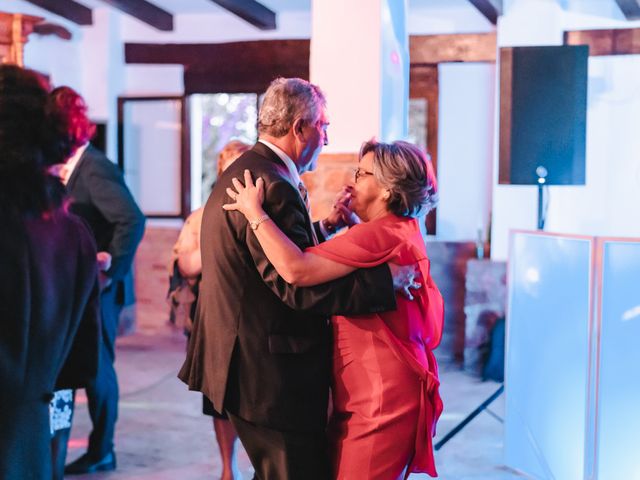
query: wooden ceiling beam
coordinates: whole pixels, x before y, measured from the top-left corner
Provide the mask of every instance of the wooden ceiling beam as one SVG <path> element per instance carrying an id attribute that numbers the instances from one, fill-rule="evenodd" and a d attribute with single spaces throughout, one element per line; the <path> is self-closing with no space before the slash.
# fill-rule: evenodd
<path id="1" fill-rule="evenodd" d="M 258 70 L 262 64 L 272 65 L 276 63 L 281 65 L 292 64 L 295 68 L 308 70 L 309 64 L 310 40 L 270 40 L 207 44 L 179 44 L 125 43 L 125 64 L 181 64 L 193 71 L 208 71 L 221 72 L 229 68 L 230 58 L 236 63 L 248 66 L 243 68 Z M 495 62 L 497 47 L 495 32 L 482 34 L 412 35 L 409 40 L 410 65 L 432 65 L 445 62 Z"/>
<path id="2" fill-rule="evenodd" d="M 620 9 L 625 16 L 627 20 L 636 20 L 640 19 L 640 6 L 636 0 L 615 0 Z"/>
<path id="3" fill-rule="evenodd" d="M 469 0 L 470 3 L 487 18 L 488 21 L 496 26 L 498 17 L 502 14 L 502 0 Z"/>
<path id="4" fill-rule="evenodd" d="M 636 55 L 640 54 L 640 28 L 633 29 L 609 29 L 570 31 L 564 31 L 564 43 L 567 45 L 589 45 L 589 56 L 630 55 Z"/>
<path id="5" fill-rule="evenodd" d="M 276 21 L 276 13 L 257 1 L 253 0 L 210 0 L 249 23 L 257 28 L 261 30 L 274 30 L 277 28 Z"/>
<path id="6" fill-rule="evenodd" d="M 33 33 L 45 36 L 48 35 L 54 35 L 64 40 L 72 40 L 72 33 L 68 29 L 61 25 L 48 22 L 45 22 L 34 25 L 33 29 Z"/>
<path id="7" fill-rule="evenodd" d="M 453 34 L 431 35 L 411 35 L 409 39 L 410 64 L 426 64 L 430 65 L 445 62 L 496 62 L 497 40 L 495 33 L 483 33 L 481 34 Z"/>
<path id="8" fill-rule="evenodd" d="M 231 68 L 236 69 L 259 70 L 262 65 L 285 65 L 290 64 L 304 67 L 308 71 L 309 66 L 310 40 L 269 40 L 236 42 L 213 44 L 161 44 L 125 43 L 125 64 L 181 64 L 199 70 L 208 70 L 218 72 L 222 75 L 224 71 Z"/>
<path id="9" fill-rule="evenodd" d="M 73 0 L 26 0 L 30 3 L 79 25 L 92 25 L 92 10 L 89 8 Z"/>
<path id="10" fill-rule="evenodd" d="M 105 3 L 129 15 L 134 17 L 143 22 L 161 31 L 173 31 L 173 15 L 157 6 L 145 0 L 101 0 Z"/>

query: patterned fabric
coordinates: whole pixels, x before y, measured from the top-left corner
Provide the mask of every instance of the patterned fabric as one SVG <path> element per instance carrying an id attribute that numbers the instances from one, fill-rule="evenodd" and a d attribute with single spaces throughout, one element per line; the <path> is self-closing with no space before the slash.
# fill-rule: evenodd
<path id="1" fill-rule="evenodd" d="M 70 389 L 61 390 L 55 391 L 49 406 L 50 418 L 50 431 L 52 436 L 56 431 L 64 429 L 71 428 L 71 424 L 73 409 L 73 391 Z"/>

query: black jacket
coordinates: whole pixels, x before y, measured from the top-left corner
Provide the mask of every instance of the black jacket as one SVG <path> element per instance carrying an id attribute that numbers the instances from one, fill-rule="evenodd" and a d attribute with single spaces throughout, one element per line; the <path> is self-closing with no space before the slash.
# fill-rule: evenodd
<path id="1" fill-rule="evenodd" d="M 258 143 L 230 166 L 216 183 L 205 207 L 201 232 L 201 243 L 203 270 L 197 313 L 186 359 L 179 376 L 193 390 L 199 390 L 211 399 L 218 411 L 225 409 L 251 422 L 284 431 L 316 431 L 325 429 L 330 375 L 331 340 L 327 317 L 333 313 L 355 314 L 395 309 L 395 299 L 390 272 L 386 265 L 366 270 L 359 270 L 344 278 L 310 288 L 297 288 L 285 282 L 269 262 L 241 212 L 226 212 L 221 207 L 230 200 L 225 191 L 234 176 L 242 180 L 244 168 L 265 180 L 265 210 L 280 228 L 302 249 L 312 245 L 312 226 L 297 188 L 291 184 L 286 166 L 267 146 Z"/>
<path id="2" fill-rule="evenodd" d="M 24 218 L 18 221 L 0 217 L 0 354 L 0 479 L 51 479 L 51 464 L 49 418 L 49 401 L 56 387 L 61 388 L 80 388 L 97 374 L 100 328 L 98 310 L 98 286 L 95 243 L 88 228 L 80 219 L 59 209 L 46 215 Z"/>
<path id="3" fill-rule="evenodd" d="M 117 289 L 117 302 L 121 305 L 128 305 L 134 302 L 133 278 L 130 271 L 136 249 L 142 238 L 144 232 L 145 218 L 126 185 L 122 174 L 118 167 L 113 163 L 100 151 L 89 145 L 79 160 L 67 183 L 67 190 L 71 199 L 70 210 L 82 218 L 89 224 L 96 240 L 98 251 L 108 251 L 112 256 L 111 268 L 105 273 L 112 279 L 113 288 Z"/>

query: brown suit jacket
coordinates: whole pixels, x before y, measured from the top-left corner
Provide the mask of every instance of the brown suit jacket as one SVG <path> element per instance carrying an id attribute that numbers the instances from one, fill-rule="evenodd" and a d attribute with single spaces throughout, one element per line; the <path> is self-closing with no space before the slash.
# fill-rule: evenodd
<path id="1" fill-rule="evenodd" d="M 325 429 L 331 364 L 331 341 L 327 317 L 333 313 L 356 314 L 396 309 L 391 273 L 386 265 L 366 270 L 359 270 L 344 278 L 310 288 L 297 288 L 285 282 L 269 262 L 241 212 L 226 212 L 220 207 L 229 201 L 226 191 L 233 177 L 242 178 L 244 169 L 250 169 L 255 177 L 262 177 L 265 182 L 265 210 L 280 228 L 302 249 L 313 245 L 311 222 L 297 188 L 292 185 L 286 165 L 266 146 L 259 143 L 232 164 L 217 182 L 205 207 L 201 235 L 203 270 L 196 319 L 185 362 L 179 376 L 191 389 L 200 391 L 210 398 L 218 411 L 226 410 L 253 423 L 284 431 L 316 431 Z"/>

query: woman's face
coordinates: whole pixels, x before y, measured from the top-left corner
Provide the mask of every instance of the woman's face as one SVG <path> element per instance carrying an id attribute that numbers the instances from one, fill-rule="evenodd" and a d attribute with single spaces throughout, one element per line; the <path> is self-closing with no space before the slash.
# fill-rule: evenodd
<path id="1" fill-rule="evenodd" d="M 389 192 L 379 182 L 373 174 L 373 152 L 370 152 L 363 156 L 360 161 L 351 193 L 351 199 L 350 208 L 364 221 L 369 221 L 379 217 L 387 213 L 387 201 L 389 197 Z"/>

